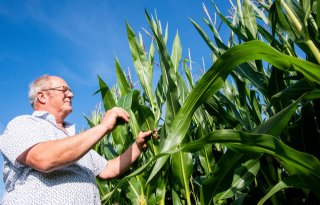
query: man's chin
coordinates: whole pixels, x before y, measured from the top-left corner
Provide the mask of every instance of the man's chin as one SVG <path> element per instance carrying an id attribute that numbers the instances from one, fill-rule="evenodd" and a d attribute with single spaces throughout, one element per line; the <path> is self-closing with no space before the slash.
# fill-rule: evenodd
<path id="1" fill-rule="evenodd" d="M 69 107 L 64 110 L 69 114 L 73 111 L 73 109 L 70 105 Z"/>
<path id="2" fill-rule="evenodd" d="M 69 111 L 70 114 L 73 110 L 72 106 L 68 111 Z"/>

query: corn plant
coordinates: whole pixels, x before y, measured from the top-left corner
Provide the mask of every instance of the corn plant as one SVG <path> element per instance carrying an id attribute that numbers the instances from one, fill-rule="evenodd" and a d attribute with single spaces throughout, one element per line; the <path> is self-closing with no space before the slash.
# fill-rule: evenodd
<path id="1" fill-rule="evenodd" d="M 318 9 L 316 0 L 285 0 L 263 1 L 238 0 L 232 6 L 231 20 L 223 15 L 212 0 L 211 7 L 215 9 L 223 25 L 229 29 L 229 38 L 222 38 L 219 29 L 212 19 L 207 7 L 203 4 L 205 30 L 196 21 L 189 19 L 212 52 L 212 65 L 196 82 L 191 69 L 189 56 L 182 59 L 182 47 L 179 35 L 175 36 L 170 54 L 168 50 L 167 40 L 169 36 L 168 27 L 164 29 L 157 17 L 153 18 L 146 11 L 146 17 L 151 30 L 147 34 L 153 38 L 149 42 L 143 39 L 141 34 L 137 37 L 130 25 L 126 24 L 129 44 L 134 66 L 140 84 L 138 88 L 126 75 L 117 58 L 116 65 L 117 84 L 110 89 L 99 76 L 100 91 L 105 111 L 114 106 L 121 106 L 130 113 L 130 122 L 126 125 L 119 125 L 114 131 L 95 146 L 95 150 L 108 159 L 112 158 L 122 153 L 133 141 L 140 130 L 158 129 L 160 140 L 150 139 L 149 148 L 127 174 L 119 179 L 108 181 L 97 181 L 101 194 L 102 204 L 264 204 L 315 204 L 320 202 L 320 131 L 319 127 L 320 117 L 319 89 L 320 77 L 319 32 L 320 18 L 317 14 Z M 102 112 L 96 112 L 88 121 L 92 127 L 99 122 Z M 154 69 L 161 69 L 161 77 L 154 76 Z"/>

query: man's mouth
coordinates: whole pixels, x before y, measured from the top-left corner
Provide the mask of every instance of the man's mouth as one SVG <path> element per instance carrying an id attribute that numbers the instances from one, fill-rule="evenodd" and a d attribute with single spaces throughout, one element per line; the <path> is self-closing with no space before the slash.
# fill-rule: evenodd
<path id="1" fill-rule="evenodd" d="M 70 101 L 65 101 L 65 103 L 70 103 L 68 104 L 72 105 L 72 102 Z"/>

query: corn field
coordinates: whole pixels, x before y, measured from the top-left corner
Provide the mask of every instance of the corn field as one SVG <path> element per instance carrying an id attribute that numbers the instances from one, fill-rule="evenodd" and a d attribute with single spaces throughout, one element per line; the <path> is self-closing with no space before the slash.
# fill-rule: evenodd
<path id="1" fill-rule="evenodd" d="M 198 5 L 203 7 L 203 21 L 199 22 L 189 19 L 195 28 L 192 32 L 201 36 L 204 42 L 211 50 L 212 61 L 210 67 L 197 80 L 192 72 L 190 56 L 183 58 L 180 36 L 176 33 L 172 45 L 168 45 L 169 31 L 168 27 L 164 28 L 155 14 L 155 18 L 146 11 L 146 19 L 149 26 L 147 39 L 143 39 L 141 34 L 136 35 L 127 21 L 127 35 L 135 71 L 140 85 L 135 85 L 122 68 L 119 60 L 115 58 L 116 85 L 109 87 L 100 76 L 98 79 L 104 110 L 117 106 L 123 107 L 130 113 L 130 122 L 125 125 L 120 125 L 93 148 L 109 160 L 122 153 L 134 140 L 140 130 L 151 130 L 157 127 L 160 139 L 150 139 L 148 150 L 144 152 L 127 174 L 118 179 L 107 181 L 97 180 L 101 195 L 102 204 L 272 204 L 320 204 L 320 198 L 320 66 L 319 40 L 320 15 L 316 15 L 320 9 L 319 0 L 241 0 L 235 0 L 231 6 L 232 18 L 227 18 L 219 11 L 218 2 L 210 1 Z M 104 111 L 96 109 L 90 117 L 86 117 L 90 126 L 96 126 Z M 154 76 L 154 69 L 161 69 L 161 76 Z M 228 28 L 227 35 L 223 32 L 219 31 L 222 26 Z M 215 13 L 219 21 L 214 18 Z"/>

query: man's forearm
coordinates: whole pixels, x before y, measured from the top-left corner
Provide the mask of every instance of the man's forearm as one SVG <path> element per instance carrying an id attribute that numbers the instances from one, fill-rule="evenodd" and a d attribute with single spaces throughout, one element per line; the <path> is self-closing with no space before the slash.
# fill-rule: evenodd
<path id="1" fill-rule="evenodd" d="M 142 147 L 141 149 L 135 141 L 124 153 L 123 153 L 119 156 L 109 161 L 107 165 L 103 171 L 99 176 L 100 178 L 105 179 L 111 179 L 119 176 L 126 172 L 133 164 L 138 158 L 142 151 Z"/>
<path id="2" fill-rule="evenodd" d="M 54 140 L 40 143 L 35 145 L 20 155 L 17 159 L 20 162 L 32 167 L 37 170 L 45 172 L 49 172 L 72 163 L 80 158 L 90 150 L 92 146 L 98 142 L 108 131 L 100 125 L 97 126 L 76 135 L 60 140 Z"/>

